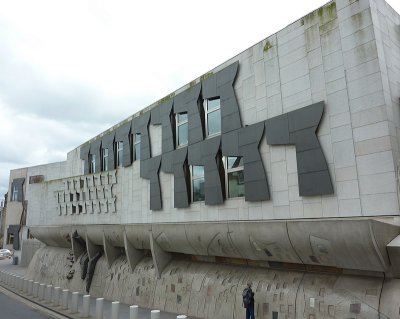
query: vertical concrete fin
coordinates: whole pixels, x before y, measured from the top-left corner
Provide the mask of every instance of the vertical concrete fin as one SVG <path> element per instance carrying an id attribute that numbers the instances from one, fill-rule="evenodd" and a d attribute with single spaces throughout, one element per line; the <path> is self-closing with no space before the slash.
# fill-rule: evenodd
<path id="1" fill-rule="evenodd" d="M 101 251 L 101 247 L 98 247 L 100 246 L 94 244 L 89 238 L 86 232 L 85 236 L 86 240 L 86 248 L 88 253 L 89 259 L 93 259 L 98 252 Z"/>
<path id="2" fill-rule="evenodd" d="M 172 254 L 169 253 L 165 251 L 161 248 L 153 237 L 153 235 L 152 231 L 149 232 L 150 240 L 150 244 L 152 256 L 154 264 L 158 278 L 161 278 L 161 274 L 172 258 Z"/>
<path id="3" fill-rule="evenodd" d="M 106 258 L 109 268 L 111 268 L 111 266 L 116 259 L 118 258 L 121 253 L 121 252 L 118 248 L 114 247 L 106 237 L 104 231 L 103 233 L 103 245 Z"/>
<path id="4" fill-rule="evenodd" d="M 142 251 L 135 248 L 129 241 L 126 234 L 126 231 L 123 232 L 124 244 L 127 260 L 132 272 L 133 272 L 136 266 L 140 261 L 143 257 L 144 255 Z"/>

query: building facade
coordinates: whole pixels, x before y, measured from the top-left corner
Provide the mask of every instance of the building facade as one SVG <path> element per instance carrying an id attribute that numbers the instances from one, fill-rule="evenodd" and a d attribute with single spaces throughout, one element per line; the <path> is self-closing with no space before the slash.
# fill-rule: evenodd
<path id="1" fill-rule="evenodd" d="M 400 271 L 400 232 L 398 178 L 400 118 L 400 16 L 382 0 L 339 0 L 330 2 L 148 107 L 71 151 L 65 162 L 27 168 L 21 176 L 11 174 L 9 195 L 13 198 L 14 187 L 23 183 L 27 211 L 26 222 L 32 235 L 47 245 L 37 251 L 30 264 L 28 274 L 35 279 L 92 294 L 200 318 L 239 318 L 243 316 L 241 291 L 250 279 L 256 291 L 256 318 L 347 318 L 359 316 L 363 318 L 400 318 Z M 94 265 L 88 279 L 81 280 L 85 260 Z M 67 266 L 66 259 L 70 253 L 74 259 Z"/>

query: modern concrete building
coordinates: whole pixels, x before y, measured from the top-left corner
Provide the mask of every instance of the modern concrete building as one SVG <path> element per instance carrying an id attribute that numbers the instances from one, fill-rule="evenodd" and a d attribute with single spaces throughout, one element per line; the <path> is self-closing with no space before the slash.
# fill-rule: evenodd
<path id="1" fill-rule="evenodd" d="M 23 177 L 24 197 L 27 203 L 27 224 L 32 235 L 47 245 L 37 251 L 30 264 L 28 273 L 33 279 L 84 292 L 89 287 L 90 294 L 201 318 L 243 318 L 241 293 L 248 279 L 252 281 L 256 296 L 256 318 L 400 318 L 400 218 L 398 185 L 400 117 L 400 16 L 383 0 L 336 0 L 328 3 L 127 119 L 71 151 L 65 162 L 33 167 L 11 173 L 10 195 Z"/>

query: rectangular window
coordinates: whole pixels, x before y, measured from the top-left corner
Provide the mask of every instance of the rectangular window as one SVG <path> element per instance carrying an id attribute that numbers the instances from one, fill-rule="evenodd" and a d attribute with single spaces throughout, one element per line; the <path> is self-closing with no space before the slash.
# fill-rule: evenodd
<path id="1" fill-rule="evenodd" d="M 243 161 L 242 157 L 225 157 L 226 172 L 226 176 L 227 194 L 228 198 L 243 197 L 245 192 L 244 185 L 244 172 Z"/>
<path id="2" fill-rule="evenodd" d="M 192 202 L 203 201 L 204 201 L 205 197 L 204 186 L 204 166 L 191 166 L 191 176 L 192 196 Z"/>
<path id="3" fill-rule="evenodd" d="M 18 201 L 18 188 L 15 186 L 13 186 L 12 193 L 12 201 Z"/>
<path id="4" fill-rule="evenodd" d="M 95 154 L 91 154 L 90 157 L 90 173 L 95 173 L 96 171 L 96 158 Z"/>
<path id="5" fill-rule="evenodd" d="M 180 114 L 176 114 L 176 143 L 177 147 L 181 146 L 189 144 L 188 143 L 188 118 L 187 113 L 178 113 Z"/>
<path id="6" fill-rule="evenodd" d="M 116 145 L 116 166 L 119 167 L 123 166 L 123 142 L 117 142 Z"/>
<path id="7" fill-rule="evenodd" d="M 103 171 L 107 171 L 108 169 L 108 150 L 107 148 L 103 148 L 102 151 L 102 169 Z"/>
<path id="8" fill-rule="evenodd" d="M 140 150 L 141 138 L 141 134 L 137 133 L 134 136 L 134 160 L 140 160 Z"/>
<path id="9" fill-rule="evenodd" d="M 218 96 L 218 98 L 208 99 L 207 98 L 204 102 L 204 107 L 206 123 L 206 132 L 207 136 L 211 136 L 213 135 L 220 134 L 221 132 L 221 113 L 220 106 L 221 108 L 220 99 Z"/>

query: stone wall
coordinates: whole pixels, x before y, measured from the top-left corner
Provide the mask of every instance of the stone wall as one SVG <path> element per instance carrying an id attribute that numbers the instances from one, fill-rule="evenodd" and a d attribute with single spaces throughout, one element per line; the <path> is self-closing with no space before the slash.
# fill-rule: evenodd
<path id="1" fill-rule="evenodd" d="M 96 267 L 90 294 L 97 297 L 102 296 L 110 300 L 117 300 L 129 304 L 137 304 L 143 307 L 154 308 L 176 313 L 187 313 L 190 317 L 205 318 L 244 318 L 241 293 L 247 282 L 252 281 L 256 299 L 255 309 L 257 318 L 272 318 L 273 311 L 279 314 L 279 318 L 340 318 L 361 317 L 367 319 L 377 318 L 378 311 L 382 311 L 381 318 L 389 318 L 384 315 L 389 314 L 391 319 L 400 318 L 398 311 L 400 304 L 399 299 L 394 299 L 391 294 L 398 296 L 400 289 L 390 281 L 384 282 L 384 277 L 380 275 L 374 277 L 358 276 L 335 272 L 325 274 L 251 267 L 197 262 L 175 259 L 167 266 L 159 279 L 155 275 L 155 270 L 151 258 L 144 257 L 131 273 L 125 256 L 120 256 L 109 268 L 105 258 L 101 257 Z M 80 267 L 78 262 L 70 268 L 68 258 L 70 250 L 47 246 L 38 250 L 27 271 L 27 278 L 84 293 L 84 283 L 80 278 Z M 74 278 L 67 281 L 66 276 L 71 269 L 75 269 Z M 383 298 L 391 299 L 386 303 Z M 381 298 L 382 288 L 384 293 Z"/>

